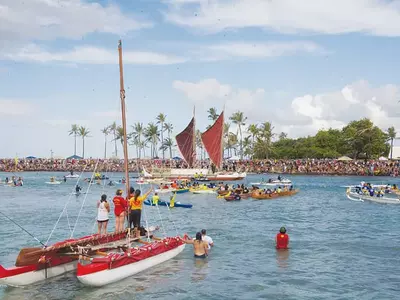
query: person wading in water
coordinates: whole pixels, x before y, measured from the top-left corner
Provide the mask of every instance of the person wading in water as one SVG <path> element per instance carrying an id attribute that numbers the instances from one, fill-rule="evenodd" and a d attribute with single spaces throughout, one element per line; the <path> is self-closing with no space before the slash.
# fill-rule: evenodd
<path id="1" fill-rule="evenodd" d="M 191 244 L 193 245 L 194 255 L 195 258 L 206 258 L 208 255 L 208 244 L 207 242 L 202 240 L 202 236 L 201 232 L 197 232 L 196 235 L 196 239 L 194 240 L 190 239 L 186 234 L 184 237 L 184 242 L 187 244 Z"/>
<path id="2" fill-rule="evenodd" d="M 288 233 L 287 235 L 286 232 L 286 228 L 281 226 L 280 231 L 276 236 L 276 249 L 288 249 L 289 239 Z"/>

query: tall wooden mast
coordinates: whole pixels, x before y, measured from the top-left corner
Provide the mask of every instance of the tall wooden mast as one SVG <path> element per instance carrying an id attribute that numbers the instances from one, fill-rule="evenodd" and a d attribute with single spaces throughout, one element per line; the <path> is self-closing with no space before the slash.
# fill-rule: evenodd
<path id="1" fill-rule="evenodd" d="M 125 94 L 124 83 L 123 72 L 122 49 L 122 43 L 120 39 L 119 41 L 118 49 L 119 55 L 119 60 L 120 82 L 120 95 L 121 103 L 122 119 L 123 137 L 123 141 L 124 163 L 125 172 L 126 186 L 126 194 L 128 198 L 130 193 L 129 172 L 128 156 L 127 137 L 126 122 L 125 99 Z"/>

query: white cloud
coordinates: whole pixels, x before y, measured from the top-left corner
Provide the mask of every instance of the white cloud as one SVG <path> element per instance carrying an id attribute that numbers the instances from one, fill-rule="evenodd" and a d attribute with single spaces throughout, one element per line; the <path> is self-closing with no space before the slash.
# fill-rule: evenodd
<path id="1" fill-rule="evenodd" d="M 25 101 L 19 100 L 0 99 L 0 116 L 12 116 L 14 117 L 26 115 L 30 115 L 34 113 L 36 109 L 34 105 L 31 103 Z"/>
<path id="2" fill-rule="evenodd" d="M 0 58 L 16 61 L 36 62 L 40 63 L 55 62 L 74 64 L 114 64 L 118 63 L 118 53 L 116 49 L 112 50 L 90 46 L 75 47 L 74 49 L 65 51 L 53 52 L 48 51 L 34 44 L 30 44 L 17 50 L 10 51 L 6 53 L 0 54 Z M 185 61 L 185 59 L 180 57 L 153 52 L 131 51 L 124 50 L 123 54 L 124 64 L 142 64 L 165 65 L 181 63 Z"/>
<path id="3" fill-rule="evenodd" d="M 88 34 L 97 32 L 123 35 L 130 31 L 151 26 L 149 22 L 141 21 L 125 14 L 115 5 L 111 4 L 106 6 L 100 4 L 93 1 L 88 2 L 80 0 L 27 0 L 23 1 L 11 0 L 2 0 L 0 4 L 0 38 L 4 40 L 16 39 L 25 40 L 48 40 L 58 38 L 79 39 Z"/>
<path id="4" fill-rule="evenodd" d="M 276 132 L 285 131 L 293 137 L 297 137 L 316 133 L 319 129 L 340 128 L 353 120 L 357 120 L 365 117 L 369 118 L 378 126 L 384 129 L 393 126 L 400 129 L 400 118 L 399 87 L 391 85 L 386 85 L 378 87 L 372 87 L 365 81 L 359 81 L 345 86 L 342 90 L 313 95 L 304 95 L 287 102 L 277 103 L 272 99 L 268 97 L 263 89 L 248 90 L 248 89 L 235 88 L 227 84 L 221 84 L 215 79 L 206 79 L 196 83 L 176 81 L 172 84 L 174 88 L 184 93 L 187 98 L 203 109 L 216 106 L 220 111 L 226 101 L 227 115 L 237 110 L 242 111 L 248 118 L 248 123 L 255 123 L 269 121 L 275 126 Z"/>
<path id="5" fill-rule="evenodd" d="M 221 31 L 228 28 L 242 28 L 255 27 L 273 30 L 279 32 L 292 34 L 297 33 L 311 33 L 334 34 L 352 33 L 356 32 L 380 36 L 400 36 L 400 6 L 398 1 L 374 0 L 328 0 L 324 1 L 318 0 L 299 1 L 295 0 L 217 0 L 192 1 L 171 0 L 165 15 L 167 20 L 178 25 L 202 30 L 211 33 Z"/>
<path id="6" fill-rule="evenodd" d="M 312 42 L 306 41 L 296 41 L 292 42 L 271 42 L 267 43 L 253 42 L 239 43 L 235 42 L 212 45 L 206 48 L 210 53 L 209 55 L 215 60 L 223 60 L 237 57 L 256 58 L 263 58 L 283 56 L 294 55 L 300 53 L 328 53 L 322 47 Z"/>

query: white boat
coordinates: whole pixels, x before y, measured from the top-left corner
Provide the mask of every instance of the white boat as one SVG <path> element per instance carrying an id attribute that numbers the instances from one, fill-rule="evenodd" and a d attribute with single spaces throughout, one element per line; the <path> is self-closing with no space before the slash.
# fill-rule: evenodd
<path id="1" fill-rule="evenodd" d="M 52 181 L 48 182 L 44 182 L 47 184 L 56 185 L 61 184 L 61 181 Z"/>
<path id="2" fill-rule="evenodd" d="M 79 178 L 79 175 L 75 174 L 70 174 L 65 176 L 67 178 Z"/>
<path id="3" fill-rule="evenodd" d="M 400 204 L 400 199 L 392 197 L 388 197 L 382 196 L 383 197 L 372 196 L 365 194 L 360 194 L 354 191 L 350 191 L 349 188 L 346 192 L 346 195 L 349 200 L 356 201 L 365 202 L 363 201 L 368 201 L 385 204 Z"/>
<path id="4" fill-rule="evenodd" d="M 249 184 L 257 186 L 288 186 L 292 185 L 291 181 L 290 183 L 274 183 L 270 182 L 272 183 L 264 182 L 252 182 Z"/>

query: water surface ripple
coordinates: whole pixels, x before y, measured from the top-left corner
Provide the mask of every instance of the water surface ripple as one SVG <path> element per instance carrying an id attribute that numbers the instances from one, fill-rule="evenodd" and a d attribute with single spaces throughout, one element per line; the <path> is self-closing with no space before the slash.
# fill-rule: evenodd
<path id="1" fill-rule="evenodd" d="M 0 299 L 216 299 L 400 299 L 400 206 L 355 202 L 347 199 L 341 186 L 358 183 L 365 178 L 352 177 L 306 176 L 290 177 L 302 191 L 294 197 L 268 201 L 243 200 L 239 202 L 229 203 L 212 195 L 178 195 L 178 201 L 194 204 L 193 209 L 175 209 L 170 212 L 165 208 L 161 209 L 164 224 L 170 234 L 187 232 L 192 235 L 202 228 L 206 228 L 216 245 L 207 261 L 195 261 L 189 244 L 182 254 L 170 261 L 140 274 L 100 289 L 88 288 L 80 284 L 73 273 L 25 288 L 0 287 Z M 73 189 L 75 180 L 58 186 L 43 184 L 53 175 L 62 174 L 40 172 L 36 173 L 24 173 L 25 186 L 19 189 L 0 185 L 0 198 L 1 210 L 24 226 L 42 240 L 46 240 Z M 4 218 L 0 216 L 1 265 L 12 266 L 20 247 L 37 245 L 30 237 Z M 76 226 L 74 236 L 86 235 L 94 229 L 96 213 L 95 204 L 101 193 L 105 193 L 111 197 L 116 189 L 94 185 L 87 196 L 80 219 Z M 62 218 L 50 242 L 68 238 L 85 196 L 71 197 L 68 207 L 68 218 Z M 274 250 L 274 237 L 281 225 L 286 226 L 291 239 L 291 249 L 283 252 Z M 153 224 L 160 218 L 155 208 L 145 207 L 149 221 Z M 367 180 L 374 183 L 399 183 L 395 178 L 377 178 L 371 177 Z M 259 181 L 260 176 L 248 176 L 247 182 Z M 115 180 L 121 179 L 122 174 L 112 174 Z M 0 173 L 2 179 L 11 174 Z M 88 184 L 82 184 L 85 190 Z"/>

